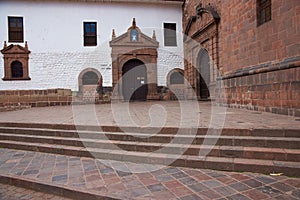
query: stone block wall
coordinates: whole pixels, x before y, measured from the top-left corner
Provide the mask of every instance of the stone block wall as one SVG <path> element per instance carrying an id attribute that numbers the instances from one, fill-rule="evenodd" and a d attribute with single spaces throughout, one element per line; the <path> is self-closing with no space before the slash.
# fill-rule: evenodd
<path id="1" fill-rule="evenodd" d="M 97 93 L 96 91 L 97 85 L 84 85 L 83 88 L 83 95 L 82 93 L 83 102 L 90 103 L 96 102 L 95 101 L 96 96 L 97 98 Z"/>
<path id="2" fill-rule="evenodd" d="M 71 105 L 72 101 L 72 91 L 69 89 L 50 89 L 46 90 L 0 90 L 0 111 L 10 111 L 34 107 L 60 106 Z"/>
<path id="3" fill-rule="evenodd" d="M 246 108 L 252 110 L 269 112 L 294 116 L 300 116 L 300 57 L 299 57 L 297 62 L 287 61 L 275 64 L 258 66 L 237 71 L 227 76 L 224 76 L 222 80 L 223 84 L 223 93 L 217 101 L 220 104 L 236 108 Z"/>
<path id="4" fill-rule="evenodd" d="M 263 24 L 258 26 L 257 19 L 257 0 L 248 0 L 246 1 L 222 1 L 222 3 L 217 6 L 221 8 L 220 53 L 220 67 L 225 74 L 241 68 L 245 68 L 272 61 L 281 62 L 287 58 L 291 58 L 300 55 L 300 26 L 300 1 L 296 0 L 272 0 L 271 10 L 271 20 Z"/>
<path id="5" fill-rule="evenodd" d="M 183 30 L 187 27 L 190 17 L 197 16 L 196 7 L 213 8 L 220 16 L 220 21 L 218 25 L 218 40 L 216 53 L 213 52 L 211 47 L 204 44 L 214 43 L 211 38 L 198 45 L 208 50 L 212 62 L 216 64 L 218 75 L 217 80 L 223 83 L 223 92 L 216 91 L 216 101 L 226 106 L 251 109 L 295 116 L 299 116 L 300 104 L 299 88 L 300 76 L 300 67 L 299 63 L 300 59 L 300 1 L 296 0 L 275 0 L 271 1 L 271 20 L 258 26 L 257 17 L 257 0 L 245 0 L 241 1 L 235 0 L 230 1 L 214 0 L 204 0 L 200 1 L 190 0 L 186 0 L 183 10 Z M 193 59 L 198 55 L 190 51 L 185 51 L 185 76 L 193 87 L 197 81 L 197 77 L 195 73 Z M 203 14 L 202 18 L 198 16 L 190 28 L 189 35 L 191 38 L 196 33 L 202 30 L 201 24 L 206 24 L 205 17 Z M 201 34 L 192 38 L 196 41 L 202 35 L 206 35 L 210 32 L 201 32 Z"/>

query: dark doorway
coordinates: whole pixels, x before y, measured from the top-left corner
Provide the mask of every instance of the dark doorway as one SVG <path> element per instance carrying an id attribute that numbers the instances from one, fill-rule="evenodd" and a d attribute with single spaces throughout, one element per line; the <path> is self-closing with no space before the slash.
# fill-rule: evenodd
<path id="1" fill-rule="evenodd" d="M 170 78 L 170 82 L 171 86 L 173 84 L 184 84 L 184 74 L 180 71 L 175 71 L 171 74 Z"/>
<path id="2" fill-rule="evenodd" d="M 201 49 L 198 56 L 198 72 L 197 83 L 199 90 L 199 95 L 201 100 L 207 100 L 210 96 L 209 88 L 210 80 L 210 59 L 208 53 L 205 49 Z"/>
<path id="3" fill-rule="evenodd" d="M 122 81 L 123 87 L 122 89 L 124 100 L 135 101 L 145 101 L 147 98 L 147 92 L 148 94 L 147 85 L 147 72 L 146 67 L 142 61 L 136 59 L 132 59 L 125 63 L 122 69 Z"/>
<path id="4" fill-rule="evenodd" d="M 99 79 L 98 75 L 94 72 L 93 71 L 89 71 L 85 73 L 82 78 L 82 84 L 85 85 L 97 85 L 98 83 L 98 79 Z"/>

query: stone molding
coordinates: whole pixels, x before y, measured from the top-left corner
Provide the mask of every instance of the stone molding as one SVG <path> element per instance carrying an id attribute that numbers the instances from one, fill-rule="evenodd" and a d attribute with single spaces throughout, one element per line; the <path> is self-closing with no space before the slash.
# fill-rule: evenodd
<path id="1" fill-rule="evenodd" d="M 6 44 L 6 40 L 4 43 L 4 47 L 1 51 L 2 55 L 3 53 L 4 65 L 4 76 L 2 80 L 6 81 L 21 80 L 31 80 L 29 76 L 28 64 L 29 58 L 29 54 L 31 53 L 28 48 L 27 42 L 25 42 L 25 47 L 19 46 L 21 45 L 16 45 L 12 44 L 8 46 Z M 23 77 L 17 78 L 13 78 L 12 75 L 11 69 L 11 65 L 14 61 L 18 61 L 18 62 L 22 63 L 23 73 Z"/>
<path id="2" fill-rule="evenodd" d="M 240 77 L 258 74 L 265 73 L 282 70 L 300 67 L 300 55 L 299 57 L 289 58 L 281 62 L 273 63 L 271 62 L 258 65 L 240 69 L 220 77 L 218 77 L 218 80 L 223 80 Z"/>

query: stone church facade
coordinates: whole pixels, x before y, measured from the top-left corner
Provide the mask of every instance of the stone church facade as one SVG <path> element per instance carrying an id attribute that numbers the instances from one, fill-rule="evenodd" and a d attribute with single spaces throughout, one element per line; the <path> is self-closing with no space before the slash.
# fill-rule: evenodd
<path id="1" fill-rule="evenodd" d="M 296 116 L 300 116 L 300 1 L 294 0 L 254 0 L 238 1 L 204 0 L 198 1 L 186 0 L 183 9 L 183 29 L 186 35 L 184 40 L 185 54 L 185 76 L 190 85 L 187 89 L 187 98 L 214 99 L 220 104 L 229 106 Z"/>
<path id="2" fill-rule="evenodd" d="M 146 67 L 145 76 L 130 77 L 141 84 L 147 86 L 147 93 L 141 100 L 159 99 L 157 92 L 158 86 L 163 87 L 167 86 L 168 74 L 173 73 L 174 69 L 184 69 L 182 34 L 182 7 L 183 1 L 137 1 L 133 0 L 123 1 L 116 0 L 108 1 L 97 0 L 89 1 L 34 1 L 14 0 L 14 1 L 0 1 L 0 27 L 1 52 L 3 57 L 0 61 L 0 91 L 33 90 L 44 90 L 61 88 L 71 90 L 74 94 L 95 97 L 96 88 L 99 84 L 107 91 L 119 91 L 115 87 L 119 81 L 118 87 L 122 87 L 122 77 L 124 74 L 123 65 L 136 61 Z M 136 41 L 127 40 L 130 36 L 129 27 L 138 33 Z M 122 93 L 122 88 L 117 98 L 121 100 L 126 99 Z M 128 85 L 126 81 L 123 85 Z"/>
<path id="3" fill-rule="evenodd" d="M 97 85 L 113 90 L 113 98 L 120 100 L 161 100 L 160 89 L 167 87 L 181 99 L 213 100 L 221 105 L 296 116 L 300 116 L 300 0 L 246 0 L 242 1 L 204 0 L 198 1 L 192 0 L 122 1 L 118 0 L 106 1 L 99 0 L 87 1 L 45 1 L 41 2 L 16 0 L 14 1 L 0 1 L 0 40 L 3 45 L 1 52 L 4 58 L 0 60 L 0 93 L 3 94 L 0 100 L 1 105 L 10 103 L 10 98 L 2 97 L 17 90 L 44 90 L 31 92 L 17 92 L 17 94 L 38 93 L 56 93 L 56 88 L 64 88 L 59 94 L 70 94 L 70 90 L 77 94 L 94 96 Z M 54 99 L 69 99 L 69 97 L 55 97 Z M 51 101 L 46 105 L 57 105 Z"/>

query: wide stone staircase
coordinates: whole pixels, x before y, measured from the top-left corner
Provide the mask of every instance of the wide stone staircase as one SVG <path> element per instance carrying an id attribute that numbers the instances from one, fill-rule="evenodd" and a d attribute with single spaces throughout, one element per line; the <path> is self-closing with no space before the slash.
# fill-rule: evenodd
<path id="1" fill-rule="evenodd" d="M 167 165 L 192 168 L 204 168 L 229 171 L 242 171 L 264 173 L 268 174 L 273 173 L 282 173 L 288 176 L 300 176 L 300 131 L 296 129 L 251 129 L 233 129 L 211 130 L 208 132 L 206 128 L 191 129 L 165 128 L 160 130 L 155 128 L 134 128 L 124 127 L 124 128 L 105 126 L 105 127 L 43 124 L 0 123 L 0 147 L 24 150 L 85 157 L 142 163 Z"/>

